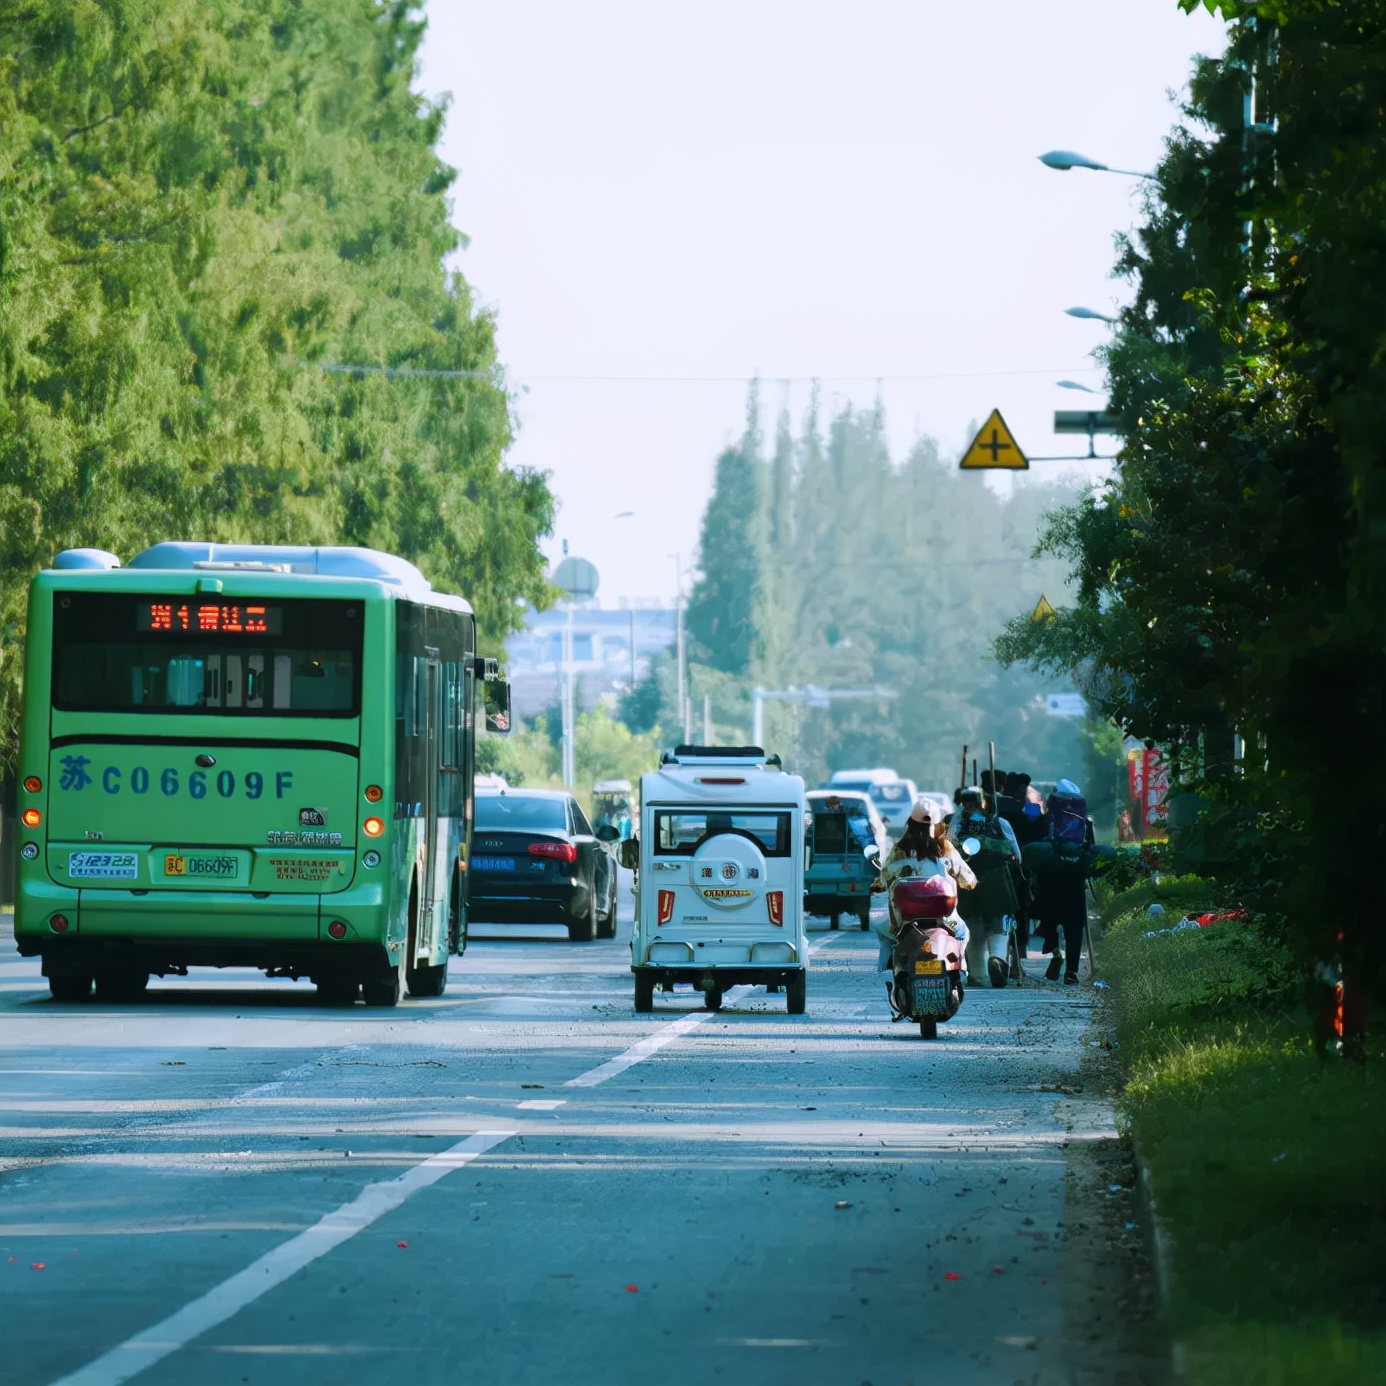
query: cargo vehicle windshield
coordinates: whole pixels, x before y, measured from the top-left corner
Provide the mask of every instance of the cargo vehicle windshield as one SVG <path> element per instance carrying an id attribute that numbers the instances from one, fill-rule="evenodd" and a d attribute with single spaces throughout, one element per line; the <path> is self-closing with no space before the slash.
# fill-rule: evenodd
<path id="1" fill-rule="evenodd" d="M 355 716 L 360 710 L 362 606 L 356 601 L 316 598 L 171 597 L 166 594 L 60 592 L 54 598 L 53 706 L 68 711 L 245 716 Z"/>
<path id="2" fill-rule="evenodd" d="M 733 833 L 752 838 L 767 857 L 787 857 L 791 855 L 791 816 L 789 812 L 752 809 L 730 810 L 673 809 L 656 811 L 654 816 L 655 838 L 654 853 L 659 856 L 691 856 L 704 840 L 724 833 Z"/>

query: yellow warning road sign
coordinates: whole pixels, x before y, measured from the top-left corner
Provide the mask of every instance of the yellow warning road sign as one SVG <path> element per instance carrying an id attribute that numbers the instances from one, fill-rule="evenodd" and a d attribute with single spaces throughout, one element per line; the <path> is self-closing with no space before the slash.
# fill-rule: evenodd
<path id="1" fill-rule="evenodd" d="M 994 408 L 959 463 L 960 469 L 1028 469 L 1029 464 L 998 410 Z"/>
<path id="2" fill-rule="evenodd" d="M 1030 619 L 1034 622 L 1051 619 L 1057 616 L 1056 611 L 1042 594 L 1033 611 Z"/>

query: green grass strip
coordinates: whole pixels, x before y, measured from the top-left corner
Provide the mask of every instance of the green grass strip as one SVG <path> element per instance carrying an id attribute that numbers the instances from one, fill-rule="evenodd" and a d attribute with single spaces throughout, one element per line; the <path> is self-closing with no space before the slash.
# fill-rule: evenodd
<path id="1" fill-rule="evenodd" d="M 1370 1044 L 1365 1068 L 1320 1057 L 1310 1037 L 1309 1015 L 1286 959 L 1268 950 L 1249 926 L 1227 921 L 1202 930 L 1170 931 L 1181 911 L 1171 907 L 1158 919 L 1140 909 L 1119 914 L 1106 932 L 1102 957 L 1126 1078 L 1123 1109 L 1150 1182 L 1167 1238 L 1168 1320 L 1188 1380 L 1196 1386 L 1346 1386 L 1386 1381 L 1386 1053 L 1379 1042 Z"/>

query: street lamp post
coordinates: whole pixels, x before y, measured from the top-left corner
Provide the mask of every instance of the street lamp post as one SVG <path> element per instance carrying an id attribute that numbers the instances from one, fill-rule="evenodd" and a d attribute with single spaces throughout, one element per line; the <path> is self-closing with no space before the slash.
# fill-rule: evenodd
<path id="1" fill-rule="evenodd" d="M 672 554 L 676 564 L 676 655 L 678 714 L 683 728 L 683 745 L 690 742 L 690 715 L 687 688 L 687 663 L 684 618 L 681 554 Z"/>

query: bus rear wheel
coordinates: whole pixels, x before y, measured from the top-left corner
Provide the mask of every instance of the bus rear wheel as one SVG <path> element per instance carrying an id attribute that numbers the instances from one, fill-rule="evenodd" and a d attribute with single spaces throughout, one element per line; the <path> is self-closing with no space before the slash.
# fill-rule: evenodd
<path id="1" fill-rule="evenodd" d="M 397 1006 L 406 989 L 406 960 L 407 950 L 402 947 L 398 961 L 395 965 L 362 979 L 362 995 L 366 1006 L 386 1008 Z"/>
<path id="2" fill-rule="evenodd" d="M 80 1002 L 90 999 L 92 992 L 93 979 L 90 974 L 79 971 L 63 971 L 51 973 L 48 979 L 51 998 L 59 1002 Z"/>
<path id="3" fill-rule="evenodd" d="M 323 1004 L 332 1007 L 354 1006 L 360 992 L 360 983 L 353 978 L 334 976 L 315 980 L 318 997 Z"/>
<path id="4" fill-rule="evenodd" d="M 409 996 L 421 998 L 437 997 L 444 994 L 447 983 L 447 963 L 435 965 L 426 965 L 409 970 L 407 979 Z"/>
<path id="5" fill-rule="evenodd" d="M 114 965 L 97 971 L 95 978 L 95 994 L 99 1001 L 111 1003 L 136 1002 L 146 994 L 149 978 L 148 972 L 127 965 Z"/>

